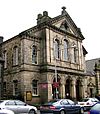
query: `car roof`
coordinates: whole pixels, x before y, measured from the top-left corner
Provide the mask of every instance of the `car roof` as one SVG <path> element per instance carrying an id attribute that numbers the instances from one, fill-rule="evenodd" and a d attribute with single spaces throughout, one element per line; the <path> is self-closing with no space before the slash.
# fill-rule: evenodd
<path id="1" fill-rule="evenodd" d="M 19 100 L 0 100 L 0 103 L 4 102 L 13 101 L 21 101 Z"/>

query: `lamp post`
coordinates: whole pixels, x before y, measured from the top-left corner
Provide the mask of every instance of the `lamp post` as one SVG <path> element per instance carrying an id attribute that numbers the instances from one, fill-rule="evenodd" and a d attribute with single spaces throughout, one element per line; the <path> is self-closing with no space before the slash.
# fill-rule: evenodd
<path id="1" fill-rule="evenodd" d="M 55 80 L 54 84 L 55 90 L 55 96 L 57 100 L 58 98 L 58 89 L 57 91 L 58 86 L 57 73 L 57 65 L 56 67 L 57 62 L 56 51 L 56 45 L 55 45 L 54 46 L 54 54 L 55 66 Z M 54 45 L 55 43 L 54 41 Z"/>
<path id="2" fill-rule="evenodd" d="M 56 92 L 56 99 L 58 99 L 58 95 L 57 84 L 57 74 L 56 61 L 56 57 L 55 59 L 55 80 L 56 86 L 55 84 L 56 88 L 55 86 Z"/>

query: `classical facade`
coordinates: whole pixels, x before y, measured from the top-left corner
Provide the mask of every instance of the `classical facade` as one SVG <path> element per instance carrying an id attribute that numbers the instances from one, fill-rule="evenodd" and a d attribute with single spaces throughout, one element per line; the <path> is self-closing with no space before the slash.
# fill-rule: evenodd
<path id="1" fill-rule="evenodd" d="M 37 21 L 37 25 L 22 32 L 16 36 L 4 42 L 0 45 L 2 48 L 2 55 L 5 61 L 4 66 L 4 95 L 7 99 L 13 96 L 15 97 L 19 97 L 25 100 L 27 100 L 28 99 L 30 103 L 37 102 L 45 102 L 55 98 L 63 98 L 67 97 L 69 98 L 78 100 L 84 97 L 87 97 L 87 91 L 90 92 L 89 85 L 88 87 L 89 83 L 90 77 L 86 75 L 85 54 L 86 56 L 87 52 L 82 44 L 83 39 L 84 41 L 84 37 L 82 34 L 80 30 L 75 24 L 67 12 L 65 7 L 62 7 L 62 11 L 60 15 L 53 18 L 49 16 L 47 11 L 44 11 L 43 14 L 38 14 Z M 92 93 L 90 94 L 93 94 L 95 90 L 95 83 L 93 82 L 94 83 Z M 32 99 L 30 101 L 30 96 L 25 95 L 27 93 L 32 95 Z"/>

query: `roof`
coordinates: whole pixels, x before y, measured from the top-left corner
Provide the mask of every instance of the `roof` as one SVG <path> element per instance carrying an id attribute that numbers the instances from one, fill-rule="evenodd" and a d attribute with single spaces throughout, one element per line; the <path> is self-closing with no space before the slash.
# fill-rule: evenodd
<path id="1" fill-rule="evenodd" d="M 87 73 L 90 73 L 91 71 L 91 74 L 94 74 L 95 64 L 99 64 L 100 60 L 100 58 L 96 58 L 96 59 L 87 60 L 86 63 L 86 69 Z"/>
<path id="2" fill-rule="evenodd" d="M 82 44 L 83 51 L 83 55 L 86 55 L 88 53 Z"/>

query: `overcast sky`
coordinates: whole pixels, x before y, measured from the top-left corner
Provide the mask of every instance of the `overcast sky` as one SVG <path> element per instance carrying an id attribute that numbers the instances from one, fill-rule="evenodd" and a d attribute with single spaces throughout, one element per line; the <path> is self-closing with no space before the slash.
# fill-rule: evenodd
<path id="1" fill-rule="evenodd" d="M 44 12 L 42 11 L 48 11 L 48 15 L 53 18 L 54 17 L 60 15 L 62 10 L 61 7 L 64 6 L 66 7 L 66 10 L 69 14 L 77 26 L 77 27 L 81 28 L 81 30 L 85 39 L 83 42 L 84 47 L 85 47 L 88 52 L 88 53 L 86 56 L 86 60 L 98 58 L 100 57 L 100 50 L 99 52 L 100 46 L 100 6 L 100 0 L 0 0 L 0 36 L 2 36 L 4 37 L 4 41 L 18 34 L 23 31 L 28 29 L 36 25 L 37 14 L 42 13 Z"/>

